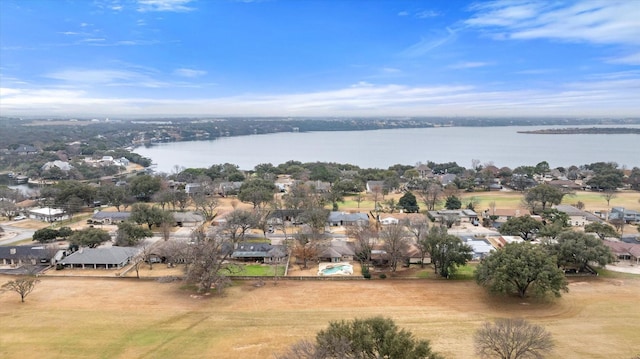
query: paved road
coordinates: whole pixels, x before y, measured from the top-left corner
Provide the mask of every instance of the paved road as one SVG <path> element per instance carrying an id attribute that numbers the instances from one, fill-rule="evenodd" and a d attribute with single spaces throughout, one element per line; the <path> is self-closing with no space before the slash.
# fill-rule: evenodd
<path id="1" fill-rule="evenodd" d="M 4 231 L 2 237 L 0 237 L 0 245 L 9 245 L 13 243 L 21 241 L 32 237 L 35 231 L 33 230 L 16 227 L 9 225 L 0 225 Z"/>

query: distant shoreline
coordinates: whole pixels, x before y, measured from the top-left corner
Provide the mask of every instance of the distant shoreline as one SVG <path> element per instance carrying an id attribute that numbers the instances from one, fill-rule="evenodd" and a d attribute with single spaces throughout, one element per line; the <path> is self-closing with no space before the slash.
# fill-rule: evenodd
<path id="1" fill-rule="evenodd" d="M 516 133 L 529 134 L 640 134 L 640 128 L 626 128 L 628 127 L 614 128 L 609 127 L 607 128 L 602 128 L 593 127 L 589 128 L 571 128 L 549 129 L 544 129 L 528 131 L 519 131 Z"/>

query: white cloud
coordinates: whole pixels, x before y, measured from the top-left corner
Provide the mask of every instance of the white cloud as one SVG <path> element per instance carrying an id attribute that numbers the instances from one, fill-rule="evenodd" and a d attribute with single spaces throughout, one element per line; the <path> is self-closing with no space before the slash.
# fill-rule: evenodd
<path id="1" fill-rule="evenodd" d="M 396 15 L 401 16 L 408 16 L 410 13 L 407 11 L 401 11 Z"/>
<path id="2" fill-rule="evenodd" d="M 640 24 L 637 19 L 640 12 L 640 2 L 623 0 L 593 0 L 566 4 L 561 2 L 517 1 L 495 1 L 476 4 L 469 9 L 476 13 L 464 23 L 470 26 L 485 28 L 493 33 L 497 39 L 536 39 L 541 38 L 600 44 L 614 44 L 635 45 L 640 44 Z"/>
<path id="3" fill-rule="evenodd" d="M 181 77 L 194 78 L 203 76 L 207 74 L 207 72 L 202 70 L 198 70 L 185 68 L 180 68 L 173 71 L 174 75 L 181 76 Z"/>
<path id="4" fill-rule="evenodd" d="M 33 89 L 15 86 L 0 89 L 0 109 L 3 113 L 19 115 L 33 114 L 150 116 L 155 115 L 183 115 L 202 116 L 206 115 L 305 116 L 369 116 L 382 115 L 405 116 L 447 116 L 452 114 L 474 116 L 508 116 L 516 113 L 523 116 L 638 116 L 640 110 L 637 95 L 640 84 L 640 74 L 632 72 L 602 74 L 596 78 L 558 85 L 554 88 L 541 90 L 505 89 L 497 91 L 489 91 L 469 85 L 413 86 L 361 82 L 336 90 L 304 93 L 257 94 L 228 97 L 207 97 L 184 100 L 167 98 L 137 97 L 131 94 L 118 98 L 109 98 L 93 95 L 87 90 L 60 88 L 45 88 Z M 127 76 L 127 73 L 93 74 L 95 81 L 109 81 L 112 77 L 117 81 Z"/>
<path id="5" fill-rule="evenodd" d="M 138 12 L 189 12 L 195 10 L 195 8 L 187 6 L 193 0 L 138 0 Z"/>

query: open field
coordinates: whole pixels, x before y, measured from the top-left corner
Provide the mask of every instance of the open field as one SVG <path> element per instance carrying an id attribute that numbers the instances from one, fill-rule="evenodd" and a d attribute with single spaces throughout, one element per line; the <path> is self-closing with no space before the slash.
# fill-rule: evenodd
<path id="1" fill-rule="evenodd" d="M 418 337 L 430 339 L 435 349 L 450 358 L 473 358 L 472 335 L 483 321 L 499 317 L 522 317 L 546 327 L 553 335 L 557 346 L 551 358 L 629 358 L 640 353 L 640 342 L 637 329 L 640 318 L 640 278 L 581 278 L 572 280 L 569 293 L 559 300 L 543 302 L 489 296 L 471 281 L 417 280 L 328 281 L 280 281 L 277 286 L 268 281 L 263 287 L 253 287 L 250 282 L 237 282 L 224 297 L 199 297 L 181 288 L 181 284 L 128 279 L 72 278 L 44 278 L 24 304 L 15 292 L 0 293 L 0 316 L 2 323 L 0 334 L 0 357 L 76 358 L 268 358 L 299 339 L 310 338 L 331 320 L 380 315 L 391 317 L 402 327 L 409 329 Z M 11 278 L 0 277 L 0 283 Z"/>

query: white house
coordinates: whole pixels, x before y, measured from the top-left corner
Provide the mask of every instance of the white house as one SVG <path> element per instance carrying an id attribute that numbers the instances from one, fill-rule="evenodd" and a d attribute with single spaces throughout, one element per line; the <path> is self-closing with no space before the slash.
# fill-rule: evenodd
<path id="1" fill-rule="evenodd" d="M 64 220 L 69 218 L 69 217 L 64 210 L 56 208 L 45 207 L 39 208 L 29 210 L 29 218 L 30 218 L 47 222 L 52 222 Z"/>

